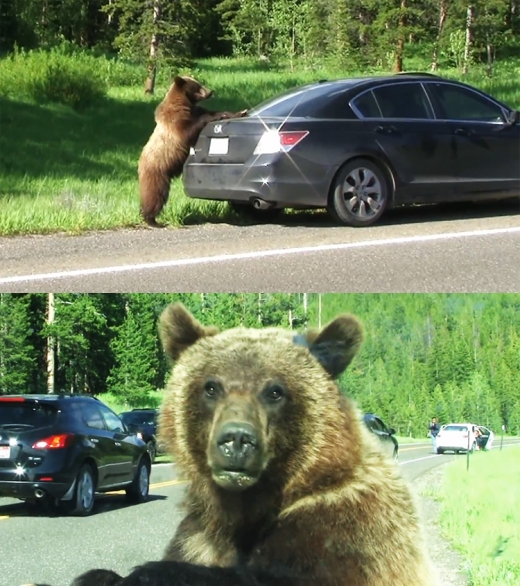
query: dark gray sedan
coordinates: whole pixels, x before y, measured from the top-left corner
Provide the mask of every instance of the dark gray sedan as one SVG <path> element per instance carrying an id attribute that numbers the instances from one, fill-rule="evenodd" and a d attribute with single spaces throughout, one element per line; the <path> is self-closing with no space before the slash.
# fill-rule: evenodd
<path id="1" fill-rule="evenodd" d="M 186 192 L 189 197 L 229 201 L 236 208 L 268 219 L 284 208 L 327 208 L 339 222 L 353 226 L 365 226 L 375 223 L 389 207 L 405 204 L 520 197 L 520 113 L 486 94 L 468 85 L 429 74 L 414 73 L 319 82 L 292 89 L 257 106 L 244 118 L 207 124 L 185 164 L 183 178 Z"/>

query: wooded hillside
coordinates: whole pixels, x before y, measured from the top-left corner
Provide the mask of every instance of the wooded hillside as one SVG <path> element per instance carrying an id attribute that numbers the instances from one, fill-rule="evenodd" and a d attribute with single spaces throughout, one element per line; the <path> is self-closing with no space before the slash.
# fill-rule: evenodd
<path id="1" fill-rule="evenodd" d="M 441 421 L 470 420 L 486 425 L 498 432 L 503 422 L 510 432 L 520 434 L 520 294 L 144 294 L 0 294 L 0 394 L 57 391 L 110 394 L 123 403 L 142 406 L 151 404 L 154 391 L 162 389 L 169 367 L 158 344 L 156 320 L 168 302 L 180 300 L 204 323 L 217 325 L 222 329 L 241 325 L 252 327 L 279 325 L 297 330 L 322 325 L 340 313 L 349 312 L 359 316 L 365 324 L 366 339 L 360 354 L 340 381 L 342 389 L 357 400 L 364 410 L 378 413 L 401 434 L 424 437 L 429 418 L 436 415 Z"/>

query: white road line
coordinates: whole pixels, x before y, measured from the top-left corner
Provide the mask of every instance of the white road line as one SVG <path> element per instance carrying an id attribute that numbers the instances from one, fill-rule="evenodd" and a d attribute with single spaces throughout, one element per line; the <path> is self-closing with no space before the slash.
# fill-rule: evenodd
<path id="1" fill-rule="evenodd" d="M 225 254 L 154 262 L 62 271 L 0 278 L 0 284 L 4 284 L 46 280 L 94 275 L 168 268 L 253 259 L 296 254 L 346 250 L 351 249 L 426 242 L 475 237 L 480 237 L 520 233 L 520 227 L 515 227 L 448 233 L 442 233 L 427 235 L 391 238 L 358 242 L 274 249 L 231 254 Z"/>

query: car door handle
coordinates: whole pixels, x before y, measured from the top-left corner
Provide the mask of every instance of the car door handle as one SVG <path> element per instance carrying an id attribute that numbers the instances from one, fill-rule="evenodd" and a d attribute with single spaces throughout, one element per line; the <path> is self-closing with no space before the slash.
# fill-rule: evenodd
<path id="1" fill-rule="evenodd" d="M 456 128 L 454 132 L 456 135 L 463 136 L 469 136 L 472 134 L 473 134 L 471 130 L 461 127 L 457 128 Z"/>
<path id="2" fill-rule="evenodd" d="M 93 443 L 98 443 L 99 441 L 98 439 L 94 438 L 90 438 Z"/>
<path id="3" fill-rule="evenodd" d="M 121 443 L 119 442 L 115 442 L 116 447 L 117 446 L 121 446 Z"/>
<path id="4" fill-rule="evenodd" d="M 397 133 L 397 128 L 394 126 L 384 126 L 380 125 L 375 128 L 375 132 L 379 133 L 380 134 L 387 134 L 385 135 L 393 134 Z"/>

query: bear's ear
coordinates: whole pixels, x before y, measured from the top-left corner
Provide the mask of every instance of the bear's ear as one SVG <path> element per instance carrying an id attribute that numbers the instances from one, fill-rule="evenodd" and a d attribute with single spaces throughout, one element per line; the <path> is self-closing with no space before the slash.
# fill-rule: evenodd
<path id="1" fill-rule="evenodd" d="M 170 305 L 164 310 L 159 319 L 159 332 L 162 344 L 166 354 L 175 362 L 183 351 L 203 337 L 214 335 L 218 333 L 218 328 L 213 326 L 205 327 L 185 308 L 183 304 L 178 302 Z"/>
<path id="2" fill-rule="evenodd" d="M 312 329 L 305 334 L 300 334 L 294 337 L 294 343 L 306 346 L 314 357 L 318 360 L 324 369 L 334 378 L 340 375 L 348 366 L 358 351 L 363 339 L 363 328 L 358 319 L 351 315 L 342 315 L 333 320 L 320 331 Z"/>
<path id="3" fill-rule="evenodd" d="M 175 76 L 174 80 L 174 84 L 180 88 L 181 88 L 186 84 L 186 80 L 183 78 L 179 76 Z"/>

